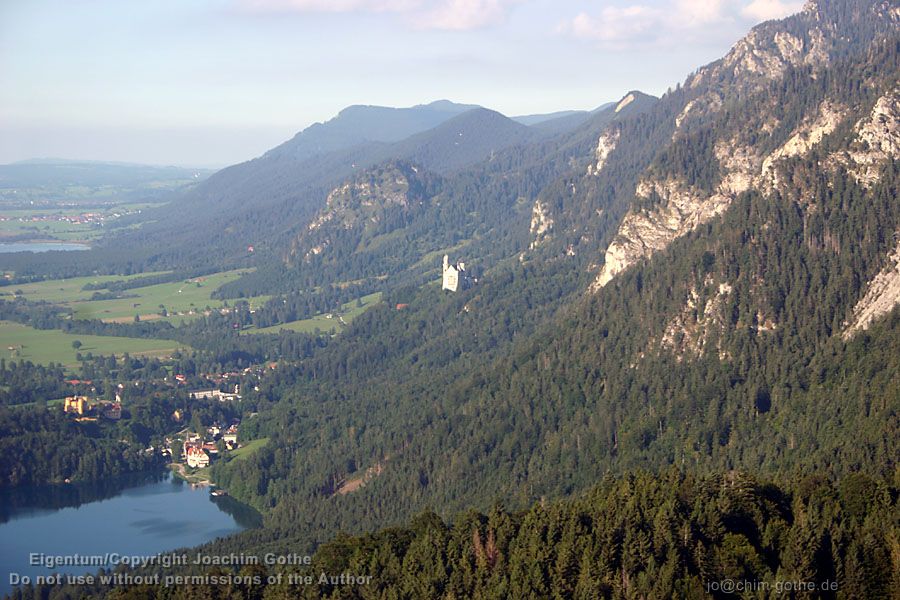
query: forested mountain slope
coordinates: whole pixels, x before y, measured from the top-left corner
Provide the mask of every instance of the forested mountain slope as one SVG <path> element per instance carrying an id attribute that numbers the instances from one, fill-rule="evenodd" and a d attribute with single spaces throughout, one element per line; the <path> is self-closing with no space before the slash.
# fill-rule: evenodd
<path id="1" fill-rule="evenodd" d="M 281 256 L 293 237 L 324 204 L 330 190 L 362 171 L 389 160 L 409 160 L 429 169 L 445 174 L 465 168 L 490 158 L 496 152 L 547 136 L 487 109 L 475 108 L 459 112 L 461 106 L 453 105 L 455 110 L 437 111 L 445 119 L 430 129 L 397 139 L 400 131 L 414 129 L 410 123 L 391 132 L 378 132 L 381 139 L 345 139 L 349 125 L 303 134 L 258 158 L 220 171 L 182 197 L 144 217 L 148 221 L 139 229 L 106 239 L 97 253 L 99 263 L 116 263 L 116 250 L 124 248 L 140 256 L 145 269 L 172 268 L 193 268 L 213 262 L 224 268 L 249 264 L 264 264 L 271 258 Z M 16 270 L 25 273 L 42 267 L 30 265 Z M 246 249 L 252 245 L 256 250 L 256 256 L 248 256 Z M 93 256 L 85 254 L 80 260 L 89 265 Z M 354 121 L 343 115 L 335 121 Z M 357 132 L 363 135 L 375 125 Z M 368 121 L 385 111 L 377 111 Z"/>
<path id="2" fill-rule="evenodd" d="M 215 589 L 197 585 L 159 590 L 155 598 L 389 598 L 728 598 L 751 589 L 761 597 L 890 598 L 900 582 L 893 549 L 898 489 L 858 473 L 835 483 L 811 474 L 789 485 L 774 484 L 733 472 L 723 476 L 693 477 L 670 469 L 658 477 L 640 473 L 617 480 L 609 478 L 582 495 L 563 502 L 537 503 L 524 512 L 510 511 L 497 503 L 483 513 L 468 510 L 449 524 L 431 510 L 421 513 L 405 524 L 360 537 L 342 536 L 318 548 L 309 567 L 277 568 L 243 567 L 241 575 L 260 578 L 257 585 L 236 585 Z M 311 576 L 310 584 L 300 587 L 287 584 L 287 573 Z M 143 589 L 118 590 L 113 596 L 120 599 L 145 598 Z M 363 583 L 341 583 L 336 574 L 364 577 Z M 265 581 L 277 571 L 283 573 L 281 585 Z"/>
<path id="3" fill-rule="evenodd" d="M 586 170 L 600 131 L 611 123 L 639 117 L 653 105 L 657 99 L 635 92 L 628 94 L 635 99 L 616 111 L 615 105 L 591 115 L 578 129 L 549 136 L 539 135 L 490 110 L 470 111 L 433 130 L 395 145 L 399 153 L 415 159 L 385 162 L 362 171 L 330 190 L 322 208 L 296 228 L 289 242 L 277 245 L 278 257 L 260 265 L 258 271 L 222 289 L 223 297 L 256 295 L 278 291 L 301 295 L 316 287 L 352 280 L 365 293 L 435 278 L 442 253 L 448 252 L 473 264 L 495 265 L 518 256 L 534 243 L 534 199 L 563 185 L 574 164 Z M 341 207 L 340 197 L 359 193 L 364 188 L 369 208 L 366 212 L 333 219 L 334 203 Z M 487 160 L 459 169 L 440 168 L 479 153 Z M 415 201 L 396 202 L 397 190 L 407 187 L 417 191 Z M 439 142 L 422 144 L 424 135 Z M 381 206 L 377 215 L 371 211 Z"/>
<path id="4" fill-rule="evenodd" d="M 363 144 L 367 142 L 396 142 L 435 127 L 452 118 L 477 107 L 473 105 L 463 105 L 444 100 L 407 108 L 398 108 L 356 105 L 345 108 L 335 117 L 325 122 L 313 124 L 295 135 L 292 139 L 266 152 L 263 158 L 288 157 L 299 162 L 312 157 Z"/>
<path id="5" fill-rule="evenodd" d="M 676 464 L 702 471 L 738 468 L 777 474 L 813 469 L 837 475 L 861 469 L 890 476 L 898 455 L 897 318 L 879 322 L 860 338 L 842 335 L 870 281 L 883 271 L 896 244 L 898 172 L 889 142 L 858 142 L 874 110 L 896 85 L 898 51 L 892 14 L 881 2 L 861 11 L 856 2 L 811 4 L 806 14 L 760 28 L 748 38 L 798 31 L 799 24 L 860 40 L 869 34 L 868 45 L 828 45 L 834 52 L 818 66 L 810 66 L 802 54 L 776 74 L 719 76 L 699 92 L 677 89 L 647 111 L 598 132 L 592 160 L 540 190 L 537 211 L 556 221 L 519 260 L 486 272 L 483 285 L 451 297 L 431 289 L 394 291 L 388 305 L 358 320 L 351 331 L 268 392 L 273 401 L 267 450 L 218 477 L 304 539 L 320 531 L 390 522 L 430 504 L 451 510 L 499 496 L 519 504 L 584 488 L 607 472 Z M 592 251 L 614 235 L 616 224 L 604 231 L 605 214 L 619 212 L 627 220 L 671 210 L 666 243 L 588 291 Z M 772 167 L 759 175 L 765 184 L 725 190 L 723 180 L 738 185 L 715 158 L 717 144 L 761 131 L 763 120 L 778 119 L 772 133 L 747 142 L 766 159 L 745 160 L 749 146 L 732 142 L 720 161 Z M 716 87 L 728 102 L 687 128 L 676 131 L 676 118 L 697 94 Z M 843 105 L 846 117 L 822 135 L 803 128 L 823 113 L 822 106 Z M 336 494 L 342 482 L 376 466 L 379 474 L 354 494 Z M 659 181 L 705 191 L 684 209 Z M 410 305 L 404 312 L 388 308 L 399 301 Z M 634 190 L 653 187 L 646 199 Z"/>
<path id="6" fill-rule="evenodd" d="M 341 531 L 366 532 L 405 521 L 431 506 L 446 518 L 473 506 L 485 511 L 498 498 L 515 510 L 589 490 L 609 474 L 616 478 L 571 512 L 534 508 L 516 529 L 501 515 L 456 522 L 452 532 L 430 519 L 433 535 L 394 531 L 329 545 L 319 557 L 343 568 L 367 560 L 389 575 L 384 594 L 427 596 L 432 587 L 410 591 L 396 564 L 443 557 L 453 565 L 431 583 L 459 595 L 508 591 L 575 593 L 540 567 L 552 561 L 571 576 L 588 563 L 598 568 L 587 597 L 690 596 L 715 573 L 751 577 L 840 579 L 850 596 L 879 597 L 897 566 L 896 487 L 900 438 L 900 292 L 899 113 L 900 1 L 818 0 L 793 17 L 758 26 L 723 59 L 704 67 L 659 100 L 633 92 L 570 132 L 542 138 L 487 111 L 471 111 L 441 125 L 434 146 L 405 140 L 419 151 L 352 172 L 335 170 L 318 206 L 309 203 L 302 227 L 270 230 L 269 237 L 287 242 L 267 251 L 271 261 L 222 292 L 237 296 L 283 290 L 285 305 L 318 285 L 355 280 L 382 282 L 386 301 L 357 318 L 340 336 L 262 381 L 254 397 L 260 412 L 243 434 L 270 439 L 256 454 L 212 468 L 216 482 L 266 514 L 266 528 L 219 542 L 215 547 L 295 552 L 311 549 Z M 453 151 L 458 118 L 494 124 L 508 146 L 473 145 L 483 160 L 459 169 Z M 448 251 L 479 268 L 480 284 L 457 293 L 443 293 L 434 282 L 441 253 Z M 498 571 L 495 580 L 478 554 L 493 526 L 496 546 L 510 550 L 508 565 L 530 565 L 529 573 Z M 795 483 L 812 471 L 822 479 L 774 490 L 734 472 Z M 678 496 L 654 476 L 630 476 L 640 470 L 669 473 Z M 471 539 L 470 560 L 453 556 Z M 877 565 L 866 585 L 863 564 Z M 514 557 L 511 539 L 525 536 Z M 405 552 L 418 542 L 431 551 Z M 537 535 L 555 527 L 559 537 Z"/>

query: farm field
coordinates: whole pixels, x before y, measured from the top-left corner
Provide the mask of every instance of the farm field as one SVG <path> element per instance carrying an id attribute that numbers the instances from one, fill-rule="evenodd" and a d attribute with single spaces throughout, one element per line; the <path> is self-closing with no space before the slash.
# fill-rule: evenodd
<path id="1" fill-rule="evenodd" d="M 137 314 L 143 320 L 165 319 L 176 324 L 199 314 L 207 308 L 218 309 L 224 305 L 223 301 L 211 299 L 212 293 L 222 285 L 243 275 L 247 270 L 235 270 L 187 280 L 153 285 L 123 291 L 120 298 L 105 300 L 90 300 L 95 292 L 81 290 L 85 284 L 123 280 L 154 274 L 149 273 L 128 277 L 86 277 L 43 282 L 7 288 L 0 292 L 0 297 L 10 297 L 18 291 L 28 300 L 43 300 L 60 304 L 72 309 L 77 319 L 100 319 L 107 322 L 131 322 Z M 267 301 L 268 296 L 248 299 L 252 307 L 258 306 Z M 161 317 L 162 307 L 167 311 L 168 317 Z"/>
<path id="2" fill-rule="evenodd" d="M 86 291 L 81 289 L 88 284 L 96 284 L 120 281 L 126 281 L 140 277 L 162 274 L 166 272 L 143 273 L 129 276 L 94 276 L 44 281 L 0 288 L 0 299 L 10 299 L 19 292 L 29 301 L 44 301 L 56 303 L 72 302 L 82 300 L 89 300 L 94 291 Z"/>
<path id="3" fill-rule="evenodd" d="M 44 240 L 78 241 L 83 242 L 94 240 L 102 236 L 104 231 L 100 225 L 72 223 L 60 220 L 52 221 L 40 221 L 36 222 L 12 220 L 0 223 L 0 241 L 4 238 L 16 238 L 27 237 L 27 239 Z"/>
<path id="4" fill-rule="evenodd" d="M 71 241 L 85 242 L 97 239 L 115 229 L 117 220 L 125 215 L 133 215 L 160 204 L 139 203 L 141 204 L 122 204 L 97 207 L 52 208 L 28 210 L 20 209 L 4 210 L 0 209 L 0 242 L 5 238 Z M 93 219 L 74 219 L 89 213 L 95 215 Z M 103 225 L 97 221 L 102 218 Z"/>
<path id="5" fill-rule="evenodd" d="M 357 306 L 356 301 L 345 303 L 339 312 L 330 313 L 331 319 L 325 313 L 310 318 L 259 329 L 248 328 L 244 333 L 253 334 L 276 334 L 282 330 L 305 333 L 328 333 L 333 329 L 338 333 L 351 323 L 353 319 L 381 300 L 382 292 L 377 292 L 361 298 L 362 306 Z"/>
<path id="6" fill-rule="evenodd" d="M 27 360 L 41 364 L 53 362 L 75 367 L 78 363 L 76 357 L 76 352 L 107 355 L 128 353 L 132 355 L 153 356 L 167 356 L 179 348 L 187 348 L 182 344 L 172 340 L 164 340 L 71 334 L 56 330 L 38 330 L 25 325 L 0 320 L 0 356 L 8 359 Z M 71 345 L 76 339 L 82 343 L 81 347 L 77 350 Z"/>

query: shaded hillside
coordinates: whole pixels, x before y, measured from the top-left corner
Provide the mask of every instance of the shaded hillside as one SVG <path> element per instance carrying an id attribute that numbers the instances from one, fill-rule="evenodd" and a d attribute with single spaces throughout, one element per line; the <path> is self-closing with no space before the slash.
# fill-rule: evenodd
<path id="1" fill-rule="evenodd" d="M 527 115 L 512 117 L 512 120 L 527 126 L 534 126 L 543 123 L 571 117 L 583 117 L 588 115 L 589 111 L 573 110 L 565 110 L 552 113 Z"/>
<path id="2" fill-rule="evenodd" d="M 471 105 L 462 105 L 443 100 L 407 108 L 398 108 L 374 106 L 351 106 L 344 109 L 335 117 L 326 122 L 313 124 L 296 135 L 290 140 L 266 152 L 263 158 L 287 158 L 298 161 L 363 144 L 367 142 L 395 142 L 432 128 L 453 117 L 478 107 Z"/>
<path id="3" fill-rule="evenodd" d="M 895 314 L 846 339 L 844 333 L 871 280 L 889 268 L 900 218 L 896 201 L 898 181 L 890 119 L 880 120 L 875 138 L 867 125 L 895 88 L 900 50 L 896 40 L 879 36 L 863 48 L 842 50 L 815 67 L 800 59 L 771 76 L 720 88 L 734 96 L 728 105 L 675 136 L 676 118 L 695 97 L 681 88 L 636 116 L 597 129 L 583 161 L 539 189 L 532 234 L 555 218 L 521 259 L 486 270 L 479 287 L 450 296 L 431 288 L 394 290 L 387 305 L 363 315 L 339 340 L 264 393 L 279 402 L 268 416 L 272 441 L 264 453 L 216 475 L 294 534 L 321 539 L 307 524 L 333 530 L 350 521 L 363 528 L 405 517 L 430 504 L 453 510 L 500 496 L 517 505 L 581 490 L 607 472 L 678 464 L 699 472 L 737 468 L 775 474 L 816 471 L 841 475 L 860 470 L 891 477 L 898 457 L 898 321 Z M 661 193 L 635 194 L 643 181 L 676 179 L 709 196 L 722 193 L 721 208 L 677 226 L 667 244 L 588 291 L 598 272 L 589 268 L 626 214 L 651 217 L 675 200 Z M 717 141 L 738 139 L 771 117 L 782 123 L 768 136 L 755 137 L 764 182 L 726 195 L 721 166 L 742 150 L 715 160 Z M 876 12 L 848 13 L 850 21 L 830 24 L 821 17 L 801 17 L 810 28 L 855 35 L 881 28 L 871 20 L 891 18 Z M 334 483 L 374 464 L 385 465 L 379 476 L 355 494 L 333 498 Z M 825 135 L 797 130 L 816 120 L 825 102 L 846 106 L 846 115 Z M 603 214 L 615 211 L 620 215 L 605 232 Z M 621 172 L 612 191 L 602 184 Z M 296 521 L 296 507 L 303 505 L 304 521 Z M 390 310 L 395 303 L 409 304 L 404 311 Z M 776 36 L 778 23 L 765 26 Z"/>
<path id="4" fill-rule="evenodd" d="M 476 109 L 462 114 L 433 129 L 396 143 L 370 142 L 296 161 L 287 151 L 270 152 L 262 157 L 218 172 L 187 196 L 175 201 L 177 212 L 168 207 L 149 217 L 155 220 L 139 230 L 105 242 L 108 248 L 124 245 L 152 251 L 147 264 L 160 266 L 209 263 L 210 257 L 224 265 L 247 264 L 246 246 L 253 245 L 258 251 L 256 262 L 280 256 L 288 243 L 291 230 L 304 226 L 323 205 L 329 190 L 361 170 L 394 159 L 412 160 L 425 167 L 440 172 L 447 172 L 485 160 L 494 152 L 527 141 L 532 134 L 529 129 L 491 111 Z"/>
<path id="5" fill-rule="evenodd" d="M 615 106 L 617 103 L 606 103 L 591 111 L 566 111 L 549 115 L 534 115 L 527 117 L 520 117 L 516 119 L 544 135 L 552 135 L 566 132 L 574 130 L 586 123 L 593 116 Z"/>
<path id="6" fill-rule="evenodd" d="M 446 149 L 441 162 L 454 161 L 474 153 L 471 145 L 477 144 L 487 160 L 439 177 L 421 163 L 405 167 L 407 173 L 430 182 L 415 211 L 394 206 L 405 215 L 401 220 L 389 218 L 364 223 L 343 221 L 339 228 L 333 223 L 323 230 L 302 224 L 279 256 L 292 267 L 287 271 L 274 261 L 260 266 L 259 271 L 223 288 L 222 297 L 246 296 L 275 291 L 302 291 L 339 282 L 364 280 L 360 292 L 369 292 L 435 277 L 441 254 L 450 252 L 475 264 L 491 264 L 515 258 L 533 243 L 533 213 L 535 200 L 541 193 L 552 193 L 575 163 L 586 169 L 599 131 L 611 123 L 636 117 L 650 108 L 656 99 L 637 94 L 641 98 L 616 112 L 614 106 L 597 113 L 576 130 L 551 137 L 537 137 L 499 114 L 483 111 L 466 113 L 424 136 L 417 136 L 401 154 L 414 154 L 423 159 L 449 143 L 455 150 Z M 383 178 L 380 174 L 397 166 L 389 162 L 360 172 L 357 176 L 333 188 L 327 196 L 336 198 L 348 185 Z M 486 134 L 493 123 L 498 131 L 510 133 L 505 142 Z M 329 209 L 326 205 L 308 223 L 328 218 Z M 524 137 L 529 141 L 495 151 L 491 149 Z M 383 194 L 379 185 L 369 190 L 376 205 Z"/>
<path id="7" fill-rule="evenodd" d="M 428 168 L 444 173 L 456 170 L 490 158 L 495 153 L 506 148 L 527 142 L 533 138 L 533 133 L 526 127 L 494 111 L 478 107 L 443 123 L 432 130 L 417 135 L 394 146 L 391 151 L 398 158 L 405 158 L 421 164 Z"/>

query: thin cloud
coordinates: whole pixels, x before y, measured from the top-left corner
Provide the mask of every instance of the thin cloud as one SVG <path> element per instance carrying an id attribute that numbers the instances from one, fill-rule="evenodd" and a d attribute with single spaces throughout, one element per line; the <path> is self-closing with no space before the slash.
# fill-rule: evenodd
<path id="1" fill-rule="evenodd" d="M 675 18 L 679 24 L 690 26 L 701 26 L 722 21 L 725 16 L 726 7 L 724 0 L 680 0 L 674 4 L 676 13 Z"/>
<path id="2" fill-rule="evenodd" d="M 467 30 L 480 28 L 504 22 L 513 6 L 519 4 L 522 0 L 447 0 L 414 21 L 420 27 L 430 29 L 455 30 Z"/>
<path id="3" fill-rule="evenodd" d="M 585 39 L 591 39 L 611 43 L 620 43 L 646 37 L 664 19 L 664 13 L 658 9 L 641 5 L 635 5 L 622 8 L 614 7 L 606 7 L 594 18 L 586 13 L 579 13 L 571 22 L 561 26 L 560 31 L 564 33 L 568 32 L 578 38 Z"/>
<path id="4" fill-rule="evenodd" d="M 389 12 L 401 13 L 417 9 L 423 4 L 422 0 L 240 0 L 238 5 L 248 10 L 258 12 L 293 12 L 326 13 L 368 12 L 374 13 Z"/>
<path id="5" fill-rule="evenodd" d="M 458 31 L 477 29 L 505 22 L 512 8 L 526 0 L 238 0 L 239 5 L 246 10 L 257 12 L 334 13 L 392 13 L 402 16 L 405 22 L 413 28 Z"/>
<path id="6" fill-rule="evenodd" d="M 800 10 L 802 6 L 802 2 L 784 2 L 780 0 L 755 0 L 741 10 L 741 14 L 746 17 L 755 20 L 761 21 L 781 18 Z"/>
<path id="7" fill-rule="evenodd" d="M 706 0 L 675 0 L 664 6 L 652 6 L 645 4 L 634 4 L 622 7 L 608 6 L 594 14 L 583 12 L 558 26 L 558 33 L 615 47 L 674 44 L 687 39 L 698 41 L 733 37 L 734 33 L 756 22 L 783 17 L 800 10 L 802 3 L 776 0 Z"/>

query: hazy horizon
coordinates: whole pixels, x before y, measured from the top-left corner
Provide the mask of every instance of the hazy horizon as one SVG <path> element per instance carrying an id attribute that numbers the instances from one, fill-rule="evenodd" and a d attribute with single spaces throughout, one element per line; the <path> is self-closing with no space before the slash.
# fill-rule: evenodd
<path id="1" fill-rule="evenodd" d="M 84 158 L 68 156 L 31 156 L 6 162 L 0 163 L 1 166 L 38 162 L 95 163 L 141 166 L 189 168 L 211 170 L 224 168 L 236 163 L 202 164 L 179 164 L 160 162 L 144 162 L 114 159 L 94 158 Z M 542 115 L 548 115 L 570 111 L 592 111 L 607 103 L 603 101 L 596 106 L 573 108 L 564 108 L 537 113 L 509 115 L 503 115 L 513 119 Z M 359 105 L 348 105 L 340 109 L 333 115 L 321 121 L 311 123 L 291 133 L 283 139 L 275 142 L 271 146 L 264 149 L 260 154 L 274 146 L 284 142 L 313 124 L 325 122 L 337 117 L 342 110 L 351 106 L 361 106 Z M 466 104 L 442 98 L 407 106 L 364 105 L 373 107 L 386 108 L 410 108 L 444 101 L 448 101 L 456 104 Z M 243 162 L 258 157 L 255 155 L 237 162 Z M 616 99 L 608 101 L 614 103 L 620 99 Z M 482 107 L 490 109 L 494 110 L 490 107 Z M 623 96 L 628 93 L 624 91 Z"/>
<path id="2" fill-rule="evenodd" d="M 777 0 L 650 0 L 641 3 L 562 0 L 206 0 L 188 5 L 172 0 L 143 4 L 91 0 L 77 5 L 59 0 L 5 2 L 0 13 L 0 164 L 41 157 L 216 168 L 252 159 L 316 122 L 326 121 L 350 104 L 404 107 L 444 99 L 491 108 L 509 116 L 593 108 L 635 89 L 659 96 L 700 65 L 723 55 L 753 24 L 798 10 L 800 3 Z"/>

